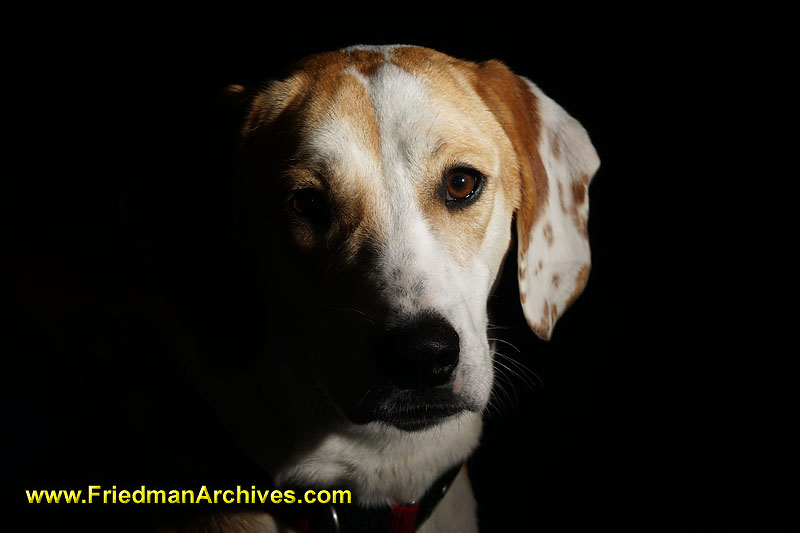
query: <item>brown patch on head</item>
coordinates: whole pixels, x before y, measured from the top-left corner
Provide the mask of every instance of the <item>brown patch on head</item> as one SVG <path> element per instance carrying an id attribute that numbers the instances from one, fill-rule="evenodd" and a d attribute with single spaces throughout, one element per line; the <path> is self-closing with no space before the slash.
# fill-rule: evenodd
<path id="1" fill-rule="evenodd" d="M 526 293 L 523 291 L 521 291 L 520 294 L 520 299 L 522 304 L 524 305 L 526 302 Z"/>
<path id="2" fill-rule="evenodd" d="M 306 106 L 303 117 L 308 124 L 308 133 L 321 126 L 322 121 L 334 117 L 350 122 L 360 141 L 369 146 L 373 154 L 378 157 L 380 149 L 380 134 L 373 108 L 365 87 L 354 74 L 369 75 L 382 65 L 384 60 L 380 53 L 369 51 L 338 51 L 313 55 L 301 61 L 297 66 L 309 81 L 309 87 L 305 94 Z"/>
<path id="3" fill-rule="evenodd" d="M 559 286 L 560 279 L 558 274 L 555 274 L 552 279 L 552 283 L 555 288 L 557 289 Z"/>
<path id="4" fill-rule="evenodd" d="M 301 72 L 294 72 L 283 80 L 273 81 L 255 95 L 250 105 L 250 109 L 242 130 L 242 136 L 246 138 L 272 123 L 293 104 L 297 101 L 306 90 L 308 83 L 307 76 Z"/>
<path id="5" fill-rule="evenodd" d="M 372 76 L 381 66 L 385 64 L 385 59 L 383 54 L 379 52 L 371 50 L 356 49 L 352 49 L 345 52 L 351 60 L 351 65 L 355 67 L 359 73 L 366 77 Z"/>
<path id="6" fill-rule="evenodd" d="M 295 68 L 313 75 L 322 75 L 321 82 L 325 82 L 332 75 L 337 76 L 343 73 L 351 66 L 364 76 L 371 76 L 385 61 L 383 54 L 379 51 L 359 49 L 348 49 L 321 53 L 308 56 L 296 64 Z"/>
<path id="7" fill-rule="evenodd" d="M 548 222 L 543 229 L 543 234 L 546 240 L 548 246 L 552 247 L 554 238 L 552 225 Z"/>
<path id="8" fill-rule="evenodd" d="M 521 281 L 525 279 L 525 272 L 522 266 L 519 266 L 518 269 L 518 279 Z"/>
<path id="9" fill-rule="evenodd" d="M 286 78 L 269 83 L 253 98 L 243 132 L 244 145 L 253 147 L 246 159 L 248 167 L 252 166 L 252 180 L 266 182 L 265 176 L 275 176 L 267 186 L 275 187 L 271 196 L 285 198 L 289 193 L 305 188 L 312 188 L 323 193 L 332 206 L 333 217 L 329 228 L 324 231 L 301 222 L 289 223 L 288 232 L 301 250 L 309 251 L 325 249 L 332 253 L 335 261 L 346 262 L 354 260 L 362 243 L 373 236 L 362 225 L 370 215 L 366 189 L 361 174 L 370 174 L 334 149 L 326 151 L 311 143 L 321 131 L 324 136 L 331 127 L 349 140 L 350 144 L 367 155 L 364 160 L 380 161 L 380 133 L 373 107 L 365 87 L 359 78 L 373 73 L 385 61 L 381 53 L 366 51 L 338 51 L 309 56 L 293 66 Z"/>
<path id="10" fill-rule="evenodd" d="M 252 133 L 258 128 L 272 123 L 283 113 L 291 111 L 291 124 L 298 132 L 298 137 L 306 136 L 326 118 L 331 116 L 343 118 L 351 122 L 356 131 L 364 132 L 360 138 L 373 144 L 377 154 L 379 134 L 369 97 L 364 87 L 354 76 L 354 71 L 363 75 L 372 73 L 385 61 L 380 53 L 368 51 L 336 51 L 317 54 L 305 58 L 294 65 L 286 78 L 271 83 L 254 98 L 247 121 L 246 134 Z"/>

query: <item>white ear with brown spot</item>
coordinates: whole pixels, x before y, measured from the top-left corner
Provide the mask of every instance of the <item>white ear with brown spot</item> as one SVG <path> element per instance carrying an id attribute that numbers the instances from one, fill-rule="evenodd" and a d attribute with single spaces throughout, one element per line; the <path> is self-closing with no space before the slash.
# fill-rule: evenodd
<path id="1" fill-rule="evenodd" d="M 591 263 L 587 226 L 588 216 L 588 186 L 600 163 L 598 156 L 584 128 L 562 108 L 528 80 L 523 78 L 536 109 L 532 110 L 533 120 L 539 123 L 538 131 L 532 136 L 541 164 L 537 161 L 531 168 L 533 184 L 523 184 L 522 202 L 517 218 L 519 281 L 520 297 L 526 319 L 534 332 L 542 339 L 549 340 L 557 320 L 581 293 L 586 285 Z M 536 154 L 532 154 L 532 160 L 537 160 Z M 528 216 L 519 216 L 523 210 Z"/>

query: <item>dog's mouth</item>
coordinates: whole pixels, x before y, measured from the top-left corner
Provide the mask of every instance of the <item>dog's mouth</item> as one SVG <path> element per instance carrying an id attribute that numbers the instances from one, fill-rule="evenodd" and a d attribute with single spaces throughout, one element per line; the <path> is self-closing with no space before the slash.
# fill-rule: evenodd
<path id="1" fill-rule="evenodd" d="M 360 424 L 376 421 L 385 423 L 406 431 L 420 431 L 441 424 L 444 420 L 464 411 L 478 411 L 478 407 L 473 405 L 459 394 L 454 394 L 452 385 L 416 390 L 404 390 L 388 384 L 366 394 L 349 417 L 353 422 Z"/>

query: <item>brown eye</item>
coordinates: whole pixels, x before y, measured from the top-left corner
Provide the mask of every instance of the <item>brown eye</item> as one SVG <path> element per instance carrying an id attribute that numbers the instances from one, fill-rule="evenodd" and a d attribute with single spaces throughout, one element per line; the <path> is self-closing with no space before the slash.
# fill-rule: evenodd
<path id="1" fill-rule="evenodd" d="M 449 172 L 446 176 L 446 200 L 449 202 L 466 200 L 472 197 L 476 192 L 480 184 L 480 175 L 476 172 L 463 169 L 456 169 Z"/>
<path id="2" fill-rule="evenodd" d="M 303 189 L 295 193 L 290 200 L 290 204 L 295 213 L 315 224 L 323 224 L 327 222 L 330 214 L 329 207 L 323 194 L 313 189 Z"/>

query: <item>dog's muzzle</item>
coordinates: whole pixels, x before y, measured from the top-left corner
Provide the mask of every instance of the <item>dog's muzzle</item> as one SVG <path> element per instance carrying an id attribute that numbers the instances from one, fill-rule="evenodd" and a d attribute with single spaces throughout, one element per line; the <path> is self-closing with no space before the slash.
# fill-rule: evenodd
<path id="1" fill-rule="evenodd" d="M 462 396 L 455 385 L 460 349 L 460 338 L 457 332 L 447 320 L 436 314 L 424 313 L 384 332 L 375 344 L 373 354 L 384 377 L 383 385 L 371 390 L 359 404 L 354 421 L 362 423 L 378 420 L 408 431 L 417 431 L 436 425 L 444 419 L 466 410 L 475 410 Z"/>

